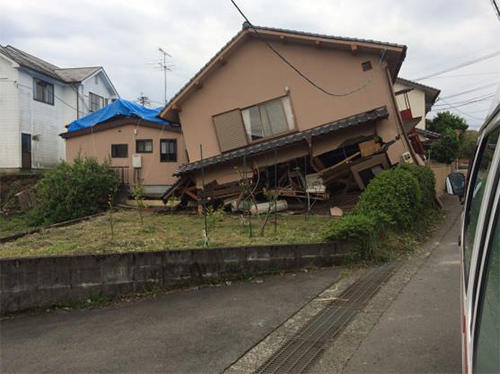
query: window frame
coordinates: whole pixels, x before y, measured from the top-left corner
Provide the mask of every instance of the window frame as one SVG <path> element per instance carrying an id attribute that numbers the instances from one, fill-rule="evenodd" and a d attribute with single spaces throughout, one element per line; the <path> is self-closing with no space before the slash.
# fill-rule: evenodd
<path id="1" fill-rule="evenodd" d="M 484 287 L 490 266 L 489 260 L 494 249 L 493 246 L 496 232 L 495 229 L 498 225 L 500 218 L 500 191 L 497 191 L 495 195 L 492 196 L 491 202 L 494 207 L 493 218 L 489 221 L 485 245 L 486 249 L 482 251 L 480 267 L 478 272 L 479 274 L 477 286 L 478 292 L 476 292 L 477 297 L 474 303 L 474 316 L 471 341 L 473 342 L 471 356 L 472 354 L 472 368 L 474 368 L 477 355 L 478 342 L 477 340 L 481 326 L 482 313 L 484 305 L 485 287 Z M 498 172 L 496 177 L 499 178 Z M 479 315 L 481 317 L 478 322 Z"/>
<path id="2" fill-rule="evenodd" d="M 178 144 L 177 139 L 173 138 L 163 138 L 165 139 L 160 139 L 160 162 L 177 162 L 178 160 Z M 162 153 L 162 143 L 164 143 L 164 142 L 168 144 L 170 142 L 174 144 L 175 144 L 175 155 L 174 153 L 175 159 L 164 159 L 163 161 L 162 156 L 165 155 L 170 155 L 173 153 Z"/>
<path id="3" fill-rule="evenodd" d="M 463 262 L 463 268 L 461 274 L 463 280 L 464 314 L 466 319 L 464 332 L 467 346 L 467 355 L 466 359 L 468 364 L 472 365 L 474 344 L 475 324 L 477 315 L 478 289 L 477 285 L 480 281 L 482 272 L 482 259 L 488 244 L 488 228 L 493 219 L 491 213 L 495 207 L 493 203 L 497 193 L 500 174 L 500 140 L 497 144 L 492 159 L 492 166 L 485 185 L 485 195 L 481 202 L 478 225 L 474 234 L 474 241 L 472 247 L 471 257 L 468 272 L 465 266 L 465 257 L 466 225 L 468 222 L 474 190 L 476 177 L 482 160 L 481 156 L 486 146 L 488 137 L 500 128 L 500 113 L 497 113 L 494 117 L 482 130 L 480 138 L 478 142 L 477 151 L 474 157 L 468 180 L 461 236 L 461 258 Z"/>
<path id="4" fill-rule="evenodd" d="M 54 84 L 48 82 L 42 79 L 35 77 L 33 77 L 33 100 L 39 102 L 50 105 L 54 106 L 55 93 L 55 89 Z M 42 99 L 38 98 L 38 94 L 37 86 L 41 83 L 44 87 L 44 94 Z M 47 87 L 51 87 L 51 94 L 48 101 L 45 100 L 46 93 Z"/>
<path id="5" fill-rule="evenodd" d="M 464 264 L 464 284 L 467 291 L 471 285 L 473 289 L 476 279 L 470 284 L 470 277 L 474 268 L 472 267 L 474 250 L 478 245 L 484 241 L 486 233 L 477 234 L 479 226 L 475 229 L 469 264 L 466 263 L 465 248 L 468 238 L 467 233 L 470 223 L 470 214 L 472 205 L 475 186 L 478 174 L 486 147 L 489 136 L 496 131 L 500 131 L 500 124 L 492 127 L 483 133 L 478 144 L 476 153 L 474 157 L 472 169 L 469 172 L 467 192 L 467 197 L 464 208 L 464 219 L 462 237 L 462 253 Z M 498 182 L 496 178 L 499 172 L 491 168 L 487 177 L 485 188 L 493 183 L 494 188 Z M 500 137 L 492 157 L 494 167 L 496 155 L 500 146 Z M 484 201 L 488 200 L 488 196 L 484 196 L 479 207 L 479 216 L 483 209 Z M 486 206 L 487 210 L 485 216 L 487 220 L 492 208 L 491 206 Z M 477 278 L 477 273 L 474 277 Z"/>
<path id="6" fill-rule="evenodd" d="M 104 97 L 96 94 L 92 92 L 89 92 L 89 109 L 92 113 L 104 108 Z M 95 109 L 93 109 L 93 98 L 95 98 L 98 100 L 99 108 Z"/>
<path id="7" fill-rule="evenodd" d="M 290 95 L 284 95 L 270 99 L 239 109 L 242 117 L 243 125 L 248 144 L 252 144 L 261 142 L 280 137 L 297 131 L 297 128 L 295 118 L 295 114 L 293 108 L 292 101 Z M 262 120 L 261 113 L 259 107 L 273 101 L 277 101 L 280 100 L 282 110 L 285 118 L 287 122 L 288 130 L 280 133 L 267 136 L 263 136 L 262 138 L 254 140 L 251 139 L 251 134 L 248 134 L 246 128 L 243 113 L 243 111 L 248 110 L 253 107 L 257 107 L 259 115 L 259 121 L 261 129 L 263 130 Z M 288 98 L 290 105 L 292 126 L 290 126 L 282 100 Z"/>
<path id="8" fill-rule="evenodd" d="M 140 154 L 147 153 L 153 153 L 153 140 L 151 139 L 136 139 L 136 145 L 135 143 L 136 149 L 135 147 L 136 153 L 142 153 Z M 144 150 L 139 150 L 139 144 L 142 143 L 146 144 L 146 142 L 149 142 L 151 145 L 151 149 L 150 151 Z M 144 145 L 144 149 L 146 148 Z"/>
<path id="9" fill-rule="evenodd" d="M 115 144 L 111 144 L 111 158 L 128 158 L 128 144 L 126 143 L 119 143 Z M 116 154 L 118 152 L 113 152 L 114 147 L 118 147 L 119 146 L 124 146 L 126 151 L 125 154 L 125 156 L 120 156 Z"/>

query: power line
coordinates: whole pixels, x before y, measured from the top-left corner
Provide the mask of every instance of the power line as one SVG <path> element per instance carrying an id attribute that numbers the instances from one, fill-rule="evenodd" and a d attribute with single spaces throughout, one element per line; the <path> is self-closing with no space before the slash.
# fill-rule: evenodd
<path id="1" fill-rule="evenodd" d="M 500 74 L 500 71 L 496 71 L 492 72 L 484 72 L 478 73 L 460 74 L 444 76 L 438 76 L 432 78 L 436 79 L 448 78 L 467 77 L 472 76 L 485 75 Z"/>
<path id="2" fill-rule="evenodd" d="M 495 86 L 499 85 L 496 83 L 492 83 L 464 91 L 454 94 L 448 96 L 444 96 L 445 99 L 447 99 L 459 96 L 473 92 L 477 91 L 482 90 L 489 87 Z"/>
<path id="3" fill-rule="evenodd" d="M 339 97 L 349 96 L 350 95 L 360 91 L 372 83 L 371 82 L 375 71 L 372 72 L 372 76 L 361 86 L 353 90 L 343 93 L 333 93 L 320 86 L 302 72 L 294 65 L 289 61 L 280 53 L 262 36 L 235 2 L 234 0 L 230 0 L 231 2 L 246 22 L 252 29 L 260 40 L 266 44 L 271 51 L 275 54 L 287 65 L 293 70 L 303 79 L 312 86 L 328 96 Z M 386 51 L 384 50 L 379 60 L 379 64 L 383 60 Z"/>
<path id="4" fill-rule="evenodd" d="M 491 53 L 462 63 L 445 69 L 441 70 L 437 72 L 426 75 L 416 79 L 411 79 L 414 81 L 419 81 L 423 80 L 440 75 L 468 66 L 487 60 L 495 57 L 500 55 L 500 51 L 496 51 Z"/>
<path id="5" fill-rule="evenodd" d="M 478 96 L 473 98 L 469 98 L 469 99 L 451 103 L 452 106 L 453 105 L 457 105 L 459 106 L 468 105 L 468 104 L 482 101 L 486 100 L 494 96 L 494 93 L 489 93 L 489 94 Z M 443 106 L 450 105 L 450 104 L 440 104 L 438 103 L 434 105 L 437 106 Z M 441 98 L 437 100 L 446 101 Z"/>
<path id="6" fill-rule="evenodd" d="M 496 4 L 496 0 L 491 0 L 492 5 L 497 16 L 500 21 L 500 9 L 497 3 Z"/>
<path id="7" fill-rule="evenodd" d="M 484 118 L 476 117 L 462 111 L 451 105 L 450 106 L 450 107 L 463 115 L 464 115 L 477 120 L 482 120 L 480 121 L 484 120 Z M 446 111 L 444 110 L 439 110 L 442 111 Z M 443 100 L 443 101 L 447 102 L 444 100 Z"/>

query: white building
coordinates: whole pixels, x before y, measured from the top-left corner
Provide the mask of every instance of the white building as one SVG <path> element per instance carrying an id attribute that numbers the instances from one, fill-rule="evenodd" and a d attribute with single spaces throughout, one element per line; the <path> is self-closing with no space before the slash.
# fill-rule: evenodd
<path id="1" fill-rule="evenodd" d="M 401 78 L 397 78 L 394 84 L 394 93 L 395 91 L 398 106 L 404 121 L 414 120 L 416 124 L 415 128 L 424 130 L 426 129 L 425 122 L 425 117 L 436 101 L 440 93 L 438 89 L 415 82 Z"/>
<path id="2" fill-rule="evenodd" d="M 119 96 L 111 81 L 102 67 L 88 67 L 63 69 L 11 46 L 0 46 L 0 171 L 13 171 L 21 169 L 43 169 L 52 167 L 65 158 L 65 144 L 59 134 L 66 131 L 65 126 L 74 120 L 100 109 Z"/>

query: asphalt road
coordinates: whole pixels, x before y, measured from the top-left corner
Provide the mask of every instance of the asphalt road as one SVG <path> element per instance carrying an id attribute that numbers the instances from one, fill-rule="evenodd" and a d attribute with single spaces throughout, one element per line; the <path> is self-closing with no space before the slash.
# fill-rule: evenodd
<path id="1" fill-rule="evenodd" d="M 0 373 L 7 373 L 198 373 L 215 373 L 223 370 L 292 315 L 306 303 L 337 280 L 342 268 L 332 268 L 310 272 L 260 278 L 259 282 L 243 281 L 220 287 L 205 287 L 195 291 L 182 291 L 151 299 L 119 304 L 94 310 L 79 310 L 34 316 L 27 316 L 1 321 L 0 326 Z"/>
<path id="2" fill-rule="evenodd" d="M 428 246 L 436 245 L 432 252 L 413 277 L 400 292 L 392 303 L 382 315 L 378 322 L 361 344 L 344 369 L 343 373 L 461 373 L 461 329 L 459 260 L 458 237 L 460 230 L 460 222 L 459 217 L 461 209 L 455 198 L 446 197 L 447 219 L 452 221 L 451 227 L 441 235 L 440 230 L 433 236 L 438 242 L 429 241 Z"/>

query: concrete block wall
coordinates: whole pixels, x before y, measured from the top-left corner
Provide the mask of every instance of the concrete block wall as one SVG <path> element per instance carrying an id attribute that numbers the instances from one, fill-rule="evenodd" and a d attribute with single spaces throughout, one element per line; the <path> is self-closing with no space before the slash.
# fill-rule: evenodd
<path id="1" fill-rule="evenodd" d="M 337 243 L 278 245 L 162 251 L 126 253 L 103 255 L 92 255 L 7 259 L 0 260 L 0 314 L 16 312 L 56 304 L 62 304 L 80 300 L 93 296 L 112 297 L 129 293 L 146 291 L 151 289 L 202 284 L 220 278 L 228 278 L 274 271 L 287 271 L 310 267 L 317 267 L 338 265 L 343 263 L 350 248 L 349 244 Z"/>

